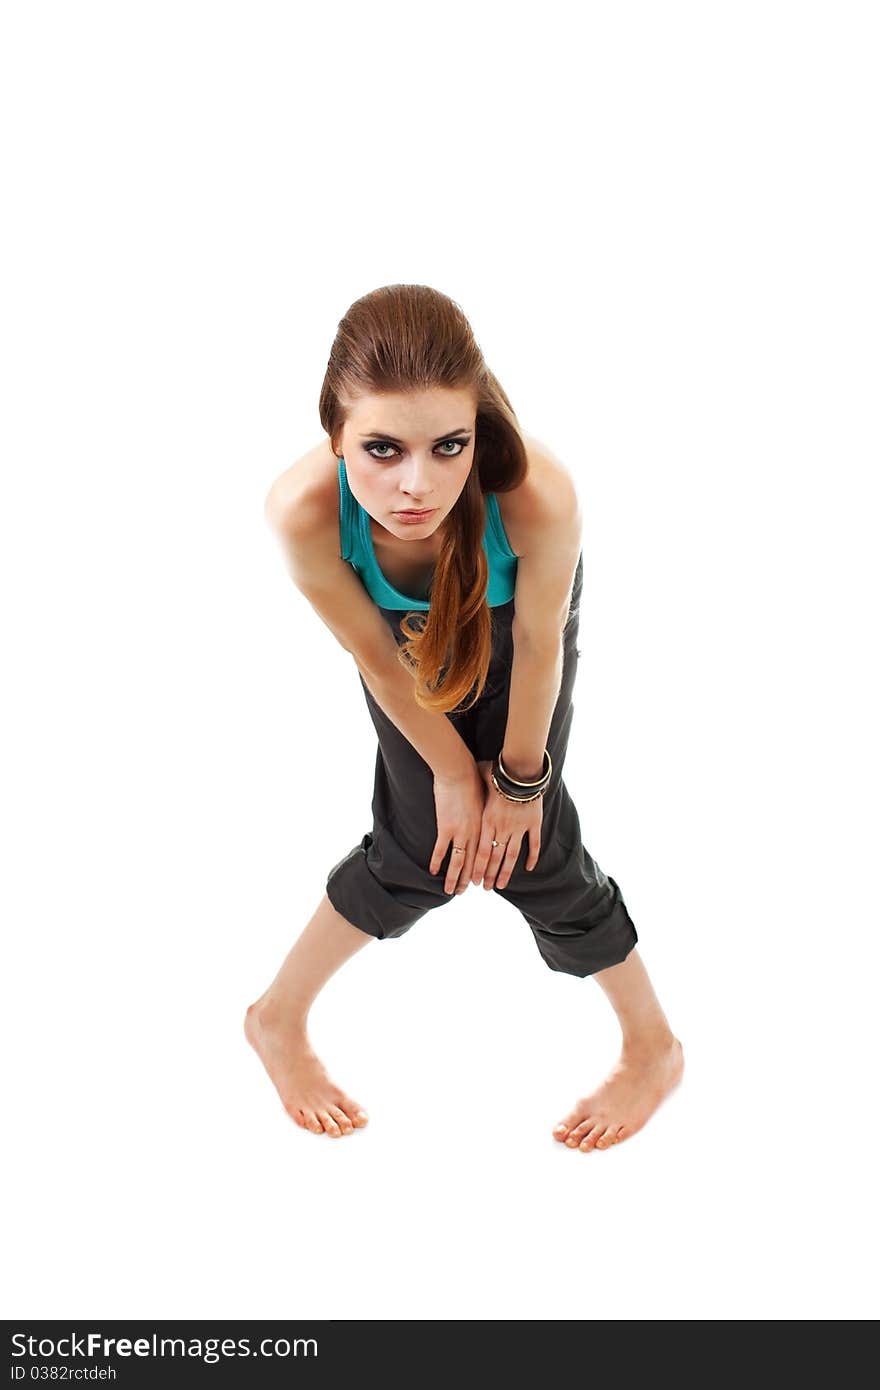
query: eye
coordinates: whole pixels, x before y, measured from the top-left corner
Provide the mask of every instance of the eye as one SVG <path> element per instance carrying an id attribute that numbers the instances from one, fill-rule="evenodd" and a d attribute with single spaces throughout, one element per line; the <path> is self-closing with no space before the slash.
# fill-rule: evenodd
<path id="1" fill-rule="evenodd" d="M 364 450 L 372 457 L 382 461 L 386 461 L 399 451 L 395 446 L 386 441 L 374 441 L 364 445 Z M 443 441 L 436 447 L 438 451 L 443 451 L 441 456 L 449 458 L 458 457 L 470 441 L 468 440 L 455 439 Z M 386 451 L 380 453 L 376 450 Z"/>

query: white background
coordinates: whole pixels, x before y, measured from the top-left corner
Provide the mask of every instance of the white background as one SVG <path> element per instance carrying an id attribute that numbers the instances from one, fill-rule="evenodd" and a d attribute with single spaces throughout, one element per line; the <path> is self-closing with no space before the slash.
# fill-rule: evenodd
<path id="1" fill-rule="evenodd" d="M 318 5 L 153 3 L 6 4 L 2 24 L 2 437 L 3 755 L 6 1317 L 836 1319 L 875 1317 L 877 894 L 876 587 L 878 422 L 877 8 L 854 3 Z M 355 297 L 395 281 L 430 283 L 460 303 L 523 425 L 572 468 L 584 507 L 585 582 L 575 720 L 566 771 L 589 850 L 620 885 L 640 935 L 640 951 L 687 1059 L 684 1081 L 641 1132 L 609 1153 L 575 1154 L 551 1140 L 552 1126 L 617 1058 L 618 1025 L 597 983 L 548 971 L 516 909 L 476 886 L 395 941 L 369 943 L 330 981 L 311 1014 L 312 1040 L 336 1080 L 369 1110 L 369 1128 L 338 1142 L 297 1129 L 243 1036 L 241 1021 L 319 902 L 329 869 L 368 830 L 375 740 L 353 664 L 290 581 L 262 513 L 271 480 L 322 437 L 316 402 L 336 324 Z"/>

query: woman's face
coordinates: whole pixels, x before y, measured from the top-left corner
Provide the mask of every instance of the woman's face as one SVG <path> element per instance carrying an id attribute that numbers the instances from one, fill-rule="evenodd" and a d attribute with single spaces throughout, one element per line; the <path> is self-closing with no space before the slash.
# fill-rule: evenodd
<path id="1" fill-rule="evenodd" d="M 347 478 L 355 498 L 379 524 L 401 540 L 426 540 L 437 532 L 452 509 L 466 483 L 474 458 L 476 402 L 473 392 L 466 388 L 432 388 L 413 392 L 361 396 L 347 403 L 347 417 L 339 438 L 339 451 L 345 460 Z M 408 519 L 399 513 L 428 510 L 430 515 Z"/>

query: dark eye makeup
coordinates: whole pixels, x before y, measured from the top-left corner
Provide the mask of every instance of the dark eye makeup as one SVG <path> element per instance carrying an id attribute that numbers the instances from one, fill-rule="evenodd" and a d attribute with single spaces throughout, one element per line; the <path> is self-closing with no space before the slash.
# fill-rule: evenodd
<path id="1" fill-rule="evenodd" d="M 385 453 L 379 454 L 372 451 L 376 449 L 388 449 L 399 453 L 398 447 L 387 441 L 378 439 L 364 444 L 364 449 L 371 457 L 381 461 L 387 461 L 391 455 Z M 459 446 L 455 453 L 443 452 L 441 456 L 447 458 L 456 458 L 470 442 L 470 438 L 455 437 L 457 438 L 441 441 L 435 449 L 445 450 L 446 446 L 451 444 Z"/>

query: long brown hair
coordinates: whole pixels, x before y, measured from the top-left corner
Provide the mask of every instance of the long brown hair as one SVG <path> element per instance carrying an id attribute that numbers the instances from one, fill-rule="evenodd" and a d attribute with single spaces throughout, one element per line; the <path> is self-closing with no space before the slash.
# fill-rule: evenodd
<path id="1" fill-rule="evenodd" d="M 486 521 L 485 493 L 510 491 L 523 481 L 528 467 L 521 430 L 508 397 L 487 365 L 460 305 L 437 290 L 421 284 L 393 284 L 376 289 L 355 301 L 341 319 L 332 346 L 319 401 L 320 420 L 338 456 L 337 439 L 345 419 L 344 400 L 358 395 L 441 388 L 471 388 L 476 400 L 474 461 L 466 483 L 450 514 L 432 581 L 429 611 L 408 612 L 399 625 L 406 640 L 398 646 L 398 657 L 414 677 L 416 702 L 424 709 L 463 712 L 478 699 L 485 685 L 491 657 L 491 616 L 487 603 L 488 567 L 482 543 Z"/>

